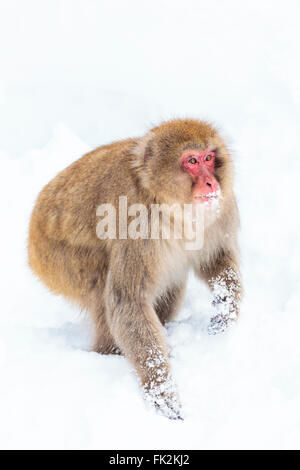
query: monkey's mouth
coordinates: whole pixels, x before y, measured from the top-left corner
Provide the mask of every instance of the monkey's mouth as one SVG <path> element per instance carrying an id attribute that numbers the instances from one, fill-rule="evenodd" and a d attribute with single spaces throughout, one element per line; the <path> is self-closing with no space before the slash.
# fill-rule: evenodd
<path id="1" fill-rule="evenodd" d="M 221 194 L 219 190 L 217 191 L 205 194 L 195 194 L 193 197 L 194 200 L 198 203 L 211 203 L 219 199 Z"/>

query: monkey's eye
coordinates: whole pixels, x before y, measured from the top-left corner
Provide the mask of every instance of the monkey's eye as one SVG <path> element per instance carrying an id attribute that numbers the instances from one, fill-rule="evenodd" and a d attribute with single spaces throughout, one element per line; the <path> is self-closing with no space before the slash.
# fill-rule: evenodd
<path id="1" fill-rule="evenodd" d="M 205 161 L 211 161 L 213 157 L 213 154 L 208 154 L 205 159 Z"/>
<path id="2" fill-rule="evenodd" d="M 193 156 L 192 158 L 188 160 L 188 163 L 192 164 L 196 164 L 197 162 L 197 161 Z"/>

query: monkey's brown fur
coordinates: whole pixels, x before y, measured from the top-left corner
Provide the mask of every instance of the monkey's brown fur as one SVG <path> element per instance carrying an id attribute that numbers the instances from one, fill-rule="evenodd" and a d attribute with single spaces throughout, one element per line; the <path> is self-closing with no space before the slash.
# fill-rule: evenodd
<path id="1" fill-rule="evenodd" d="M 95 324 L 94 350 L 106 354 L 121 351 L 133 364 L 146 391 L 157 387 L 159 391 L 154 401 L 159 407 L 175 411 L 172 417 L 179 417 L 179 411 L 175 404 L 174 393 L 159 388 L 170 377 L 167 352 L 162 325 L 174 317 L 183 297 L 188 269 L 193 268 L 200 278 L 208 282 L 230 269 L 239 274 L 238 250 L 236 234 L 239 223 L 237 207 L 232 188 L 232 160 L 225 145 L 214 128 L 207 123 L 194 120 L 176 120 L 165 122 L 150 131 L 145 137 L 117 142 L 98 148 L 82 157 L 56 176 L 40 193 L 33 211 L 30 225 L 28 247 L 30 267 L 52 291 L 65 296 L 89 311 Z M 182 240 L 108 240 L 102 240 L 97 237 L 96 230 L 97 221 L 96 210 L 101 203 L 112 203 L 117 209 L 120 196 L 127 195 L 128 205 L 141 202 L 149 208 L 153 203 L 191 203 L 191 182 L 189 176 L 180 171 L 178 162 L 181 152 L 187 148 L 205 149 L 210 146 L 216 148 L 217 156 L 215 175 L 220 184 L 223 197 L 218 217 L 205 228 L 204 246 L 199 252 L 184 251 Z"/>

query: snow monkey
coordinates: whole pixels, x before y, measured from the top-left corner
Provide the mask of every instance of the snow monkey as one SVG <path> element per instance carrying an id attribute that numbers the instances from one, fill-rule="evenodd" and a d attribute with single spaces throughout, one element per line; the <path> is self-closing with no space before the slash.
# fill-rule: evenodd
<path id="1" fill-rule="evenodd" d="M 90 313 L 94 326 L 93 350 L 103 354 L 124 354 L 133 366 L 139 378 L 143 394 L 162 414 L 172 419 L 182 419 L 181 409 L 170 369 L 164 324 L 174 318 L 184 297 L 187 274 L 190 269 L 211 288 L 215 312 L 208 327 L 211 334 L 221 331 L 237 317 L 242 290 L 239 272 L 239 253 L 237 239 L 239 216 L 233 189 L 233 166 L 229 151 L 219 134 L 209 123 L 190 119 L 175 119 L 155 127 L 143 137 L 124 140 L 100 147 L 88 153 L 57 175 L 40 193 L 32 213 L 29 232 L 28 249 L 30 266 L 50 290 L 75 302 Z M 200 249 L 186 249 L 186 237 L 162 237 L 160 228 L 158 237 L 149 236 L 150 225 L 140 221 L 140 235 L 130 238 L 120 207 L 120 200 L 125 200 L 128 208 L 135 204 L 150 211 L 159 206 L 158 216 L 161 221 L 165 209 L 175 204 L 177 208 L 190 207 L 202 214 L 203 241 Z M 111 205 L 116 221 L 112 236 L 102 236 L 97 229 L 100 219 L 98 209 L 102 204 Z M 176 211 L 171 211 L 169 221 L 173 228 L 177 215 Z M 133 213 L 129 213 L 128 220 L 132 220 Z"/>

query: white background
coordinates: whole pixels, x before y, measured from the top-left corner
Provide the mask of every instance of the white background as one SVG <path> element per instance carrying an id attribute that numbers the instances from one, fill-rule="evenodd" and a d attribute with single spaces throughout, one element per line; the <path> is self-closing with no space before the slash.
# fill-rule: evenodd
<path id="1" fill-rule="evenodd" d="M 299 348 L 300 310 L 299 183 L 300 179 L 299 120 L 300 116 L 299 1 L 180 0 L 42 0 L 0 0 L 0 109 L 1 207 L 0 414 L 0 448 L 226 448 L 299 448 L 300 410 L 300 357 Z M 241 242 L 243 275 L 246 293 L 239 324 L 223 335 L 211 338 L 206 332 L 210 297 L 205 287 L 191 277 L 186 300 L 179 317 L 167 330 L 174 372 L 178 383 L 185 414 L 185 422 L 170 422 L 144 406 L 133 371 L 123 357 L 99 356 L 89 351 L 90 328 L 84 315 L 61 299 L 53 297 L 33 276 L 27 267 L 26 242 L 29 217 L 37 193 L 55 174 L 89 149 L 116 139 L 144 134 L 152 125 L 173 117 L 207 118 L 218 126 L 229 142 L 235 160 L 237 193 L 241 212 Z"/>

